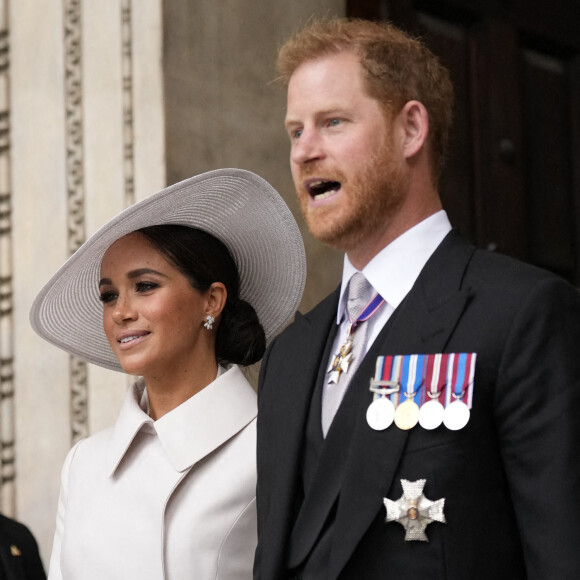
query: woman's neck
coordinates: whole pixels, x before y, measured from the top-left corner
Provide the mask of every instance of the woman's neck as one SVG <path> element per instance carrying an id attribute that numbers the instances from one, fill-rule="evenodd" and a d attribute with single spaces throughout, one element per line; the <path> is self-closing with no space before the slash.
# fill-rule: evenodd
<path id="1" fill-rule="evenodd" d="M 216 379 L 218 367 L 217 363 L 213 361 L 202 368 L 198 368 L 193 372 L 182 370 L 162 377 L 150 376 L 144 377 L 149 403 L 149 414 L 152 419 L 157 420 L 180 405 L 193 396 L 198 393 Z"/>

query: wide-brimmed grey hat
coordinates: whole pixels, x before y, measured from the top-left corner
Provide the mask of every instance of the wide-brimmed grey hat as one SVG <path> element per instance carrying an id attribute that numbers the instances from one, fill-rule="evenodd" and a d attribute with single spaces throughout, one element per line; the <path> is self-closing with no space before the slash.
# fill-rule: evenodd
<path id="1" fill-rule="evenodd" d="M 237 169 L 220 169 L 195 176 L 166 188 L 131 206 L 112 219 L 87 240 L 68 260 L 42 289 L 31 306 L 30 319 L 33 329 L 47 341 L 84 360 L 117 371 L 122 369 L 107 340 L 103 328 L 103 313 L 98 287 L 102 258 L 112 243 L 129 233 L 147 226 L 166 224 L 177 224 L 204 230 L 222 241 L 229 249 L 238 267 L 240 278 L 240 296 L 254 307 L 265 332 L 267 342 L 285 327 L 294 313 L 303 293 L 306 271 L 304 246 L 298 227 L 288 207 L 274 188 L 262 178 L 248 171 Z"/>

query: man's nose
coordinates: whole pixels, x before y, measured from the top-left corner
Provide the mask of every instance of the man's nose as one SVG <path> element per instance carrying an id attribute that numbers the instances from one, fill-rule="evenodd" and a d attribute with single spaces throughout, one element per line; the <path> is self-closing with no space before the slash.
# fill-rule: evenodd
<path id="1" fill-rule="evenodd" d="M 318 160 L 324 157 L 324 153 L 322 140 L 319 134 L 314 130 L 308 130 L 304 129 L 299 138 L 296 139 L 292 146 L 291 155 L 291 161 L 296 164 L 304 164 L 314 160 Z"/>

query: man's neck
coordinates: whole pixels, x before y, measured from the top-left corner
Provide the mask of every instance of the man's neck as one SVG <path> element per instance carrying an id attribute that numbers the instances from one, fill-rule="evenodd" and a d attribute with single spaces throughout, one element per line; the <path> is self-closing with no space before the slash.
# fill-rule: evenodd
<path id="1" fill-rule="evenodd" d="M 391 220 L 382 231 L 375 236 L 369 237 L 355 247 L 346 251 L 349 260 L 353 266 L 359 270 L 363 270 L 366 265 L 379 253 L 386 247 L 396 239 L 421 222 L 442 209 L 441 204 L 438 199 L 436 203 L 429 204 L 421 208 L 417 208 L 411 215 L 407 216 L 402 212 L 397 215 L 397 219 Z"/>

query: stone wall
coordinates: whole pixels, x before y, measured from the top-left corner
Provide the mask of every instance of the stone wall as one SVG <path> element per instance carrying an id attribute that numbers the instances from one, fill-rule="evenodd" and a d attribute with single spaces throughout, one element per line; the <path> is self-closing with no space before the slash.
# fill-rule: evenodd
<path id="1" fill-rule="evenodd" d="M 200 172 L 224 166 L 251 169 L 266 178 L 281 192 L 300 221 L 288 167 L 288 141 L 283 129 L 284 93 L 272 82 L 276 46 L 312 15 L 343 14 L 345 0 L 87 0 L 42 0 L 41 10 L 38 0 L 0 0 L 0 510 L 26 523 L 37 537 L 46 565 L 50 554 L 62 461 L 74 441 L 112 424 L 128 384 L 127 377 L 80 362 L 39 339 L 29 327 L 28 310 L 39 289 L 85 238 L 121 209 L 170 183 Z M 309 263 L 309 281 L 301 309 L 307 309 L 337 284 L 341 258 L 318 244 L 304 231 Z"/>
<path id="2" fill-rule="evenodd" d="M 166 107 L 167 182 L 172 183 L 194 174 L 220 167 L 238 167 L 254 171 L 269 181 L 282 195 L 296 216 L 304 234 L 308 258 L 308 281 L 300 311 L 308 310 L 336 285 L 343 258 L 312 239 L 303 224 L 296 199 L 289 169 L 289 142 L 283 126 L 285 111 L 285 92 L 276 82 L 275 62 L 277 49 L 290 35 L 313 16 L 344 15 L 346 0 L 289 0 L 264 2 L 259 0 L 204 0 L 172 0 L 164 3 L 164 76 Z"/>

